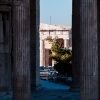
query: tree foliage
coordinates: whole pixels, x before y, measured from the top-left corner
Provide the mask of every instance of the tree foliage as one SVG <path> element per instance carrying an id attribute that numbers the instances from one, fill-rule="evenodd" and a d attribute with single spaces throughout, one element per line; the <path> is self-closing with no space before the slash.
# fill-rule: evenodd
<path id="1" fill-rule="evenodd" d="M 49 56 L 56 62 L 54 66 L 54 67 L 58 72 L 58 74 L 66 74 L 67 73 L 70 77 L 72 74 L 72 51 L 67 48 L 63 48 L 59 41 L 56 39 L 54 39 L 53 42 L 51 49 L 52 50 L 52 54 Z"/>

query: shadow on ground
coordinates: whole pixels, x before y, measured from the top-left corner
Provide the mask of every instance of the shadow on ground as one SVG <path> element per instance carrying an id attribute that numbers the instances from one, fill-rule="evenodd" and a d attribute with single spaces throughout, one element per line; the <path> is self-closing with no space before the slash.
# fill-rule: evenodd
<path id="1" fill-rule="evenodd" d="M 70 87 L 69 86 L 65 86 L 65 85 L 58 84 L 51 82 L 41 80 L 41 82 L 40 80 L 41 86 L 42 88 L 40 90 L 32 91 L 31 96 L 31 100 L 80 100 L 79 97 L 79 92 L 72 92 L 70 91 Z M 0 100 L 12 100 L 12 92 L 7 93 L 3 92 L 1 93 L 0 94 Z"/>

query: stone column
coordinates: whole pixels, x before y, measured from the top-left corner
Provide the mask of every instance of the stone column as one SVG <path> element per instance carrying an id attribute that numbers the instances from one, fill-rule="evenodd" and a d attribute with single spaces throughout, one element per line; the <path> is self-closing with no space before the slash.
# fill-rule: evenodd
<path id="1" fill-rule="evenodd" d="M 98 11 L 97 9 L 98 15 L 98 19 L 97 17 L 98 23 L 98 60 L 100 60 L 100 1 L 98 0 L 97 5 Z M 98 61 L 99 65 L 98 70 L 99 68 L 99 96 L 100 94 L 100 61 Z M 100 100 L 100 97 L 99 98 Z"/>
<path id="2" fill-rule="evenodd" d="M 13 63 L 14 61 L 13 66 L 13 100 L 30 100 L 30 82 L 31 84 L 30 79 L 30 0 L 23 0 L 19 1 L 17 0 L 13 0 L 13 5 L 14 3 L 13 8 Z M 33 29 L 34 31 L 34 28 Z"/>
<path id="3" fill-rule="evenodd" d="M 80 12 L 79 8 L 80 0 L 73 0 L 73 4 L 72 9 L 73 7 L 72 12 L 72 49 L 73 47 L 72 52 L 73 56 L 72 61 L 73 62 L 72 65 L 72 82 L 71 91 L 79 91 L 80 85 L 80 80 L 79 82 L 80 76 L 80 65 L 79 64 L 80 58 L 79 53 L 80 55 L 79 51 L 80 53 L 79 46 L 79 41 L 80 43 L 79 38 L 79 34 L 80 30 L 79 32 L 80 26 L 80 21 L 79 23 L 80 19 Z"/>
<path id="4" fill-rule="evenodd" d="M 80 52 L 79 54 L 80 58 L 79 63 L 80 61 L 80 81 L 81 89 L 80 87 L 81 94 L 80 99 L 83 100 L 99 100 L 99 94 L 98 89 L 99 91 L 98 78 L 98 45 L 97 41 L 98 43 L 97 34 L 97 0 L 80 0 L 80 6 L 79 4 L 80 10 L 80 34 L 79 32 L 80 40 L 80 46 L 79 48 Z"/>
<path id="5" fill-rule="evenodd" d="M 67 39 L 64 39 L 64 48 L 67 48 L 68 47 L 67 43 Z"/>
<path id="6" fill-rule="evenodd" d="M 40 39 L 40 66 L 44 66 L 44 40 Z"/>
<path id="7" fill-rule="evenodd" d="M 39 52 L 40 43 L 39 34 L 40 36 L 39 31 L 40 17 L 40 0 L 30 0 L 30 5 L 31 7 L 30 11 L 31 15 L 30 18 L 31 22 L 30 23 L 31 27 L 30 32 L 31 30 L 30 39 L 30 43 L 31 49 L 29 50 L 31 50 L 30 52 L 31 56 L 30 54 L 31 58 L 30 56 L 31 60 L 30 58 L 31 62 L 31 88 L 32 90 L 36 89 L 40 89 L 40 76 L 39 71 L 40 67 L 39 69 L 40 65 L 40 50 Z"/>

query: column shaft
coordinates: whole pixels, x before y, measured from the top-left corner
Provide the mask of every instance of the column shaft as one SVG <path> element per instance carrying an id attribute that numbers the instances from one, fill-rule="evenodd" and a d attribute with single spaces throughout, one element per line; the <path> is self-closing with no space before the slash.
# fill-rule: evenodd
<path id="1" fill-rule="evenodd" d="M 99 0 L 97 1 L 97 5 L 98 11 L 97 9 L 98 19 L 97 17 L 98 23 L 98 60 L 100 60 L 100 1 Z M 100 61 L 98 61 L 99 65 L 98 69 L 99 71 L 99 100 L 100 98 Z"/>
<path id="2" fill-rule="evenodd" d="M 14 3 L 13 8 L 13 57 L 14 61 L 13 66 L 13 100 L 30 100 L 30 0 L 25 0 L 19 1 L 13 0 L 13 5 Z"/>
<path id="3" fill-rule="evenodd" d="M 44 40 L 40 39 L 40 66 L 44 66 L 44 51 L 43 53 L 44 49 Z"/>
<path id="4" fill-rule="evenodd" d="M 72 65 L 72 83 L 71 90 L 74 91 L 79 91 L 80 85 L 80 80 L 79 82 L 80 76 L 80 62 L 79 64 L 80 59 L 79 52 L 80 52 L 79 45 L 79 41 L 80 43 L 79 39 L 80 25 L 80 21 L 79 23 L 80 19 L 80 12 L 79 8 L 80 0 L 73 0 L 72 13 L 72 49 L 73 47 L 72 52 L 73 56 L 72 61 L 73 62 Z"/>
<path id="5" fill-rule="evenodd" d="M 81 90 L 80 88 L 81 92 L 81 100 L 99 100 L 98 85 L 98 45 L 97 41 L 98 43 L 97 34 L 97 0 L 80 0 L 80 35 L 79 33 L 80 39 L 80 55 L 79 53 L 80 57 L 80 61 L 79 59 L 80 65 L 80 84 Z"/>
<path id="6" fill-rule="evenodd" d="M 39 71 L 40 67 L 39 69 L 40 63 L 40 50 L 39 52 L 40 43 L 39 34 L 40 36 L 39 31 L 40 17 L 40 0 L 30 0 L 30 8 L 31 6 L 30 13 L 31 13 L 30 18 L 31 22 L 30 20 L 30 26 L 31 24 L 30 29 L 31 33 L 30 34 L 30 47 L 31 45 L 30 49 L 31 47 L 30 51 L 31 49 L 30 53 L 31 55 L 30 54 L 31 68 L 31 88 L 32 90 L 37 89 L 41 88 L 40 87 L 40 74 L 39 73 L 40 69 Z"/>

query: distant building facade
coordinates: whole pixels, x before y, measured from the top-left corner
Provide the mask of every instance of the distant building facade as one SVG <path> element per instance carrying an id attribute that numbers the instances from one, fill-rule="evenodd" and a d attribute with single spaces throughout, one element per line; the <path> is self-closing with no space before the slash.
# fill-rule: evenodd
<path id="1" fill-rule="evenodd" d="M 62 45 L 63 47 L 68 48 L 72 48 L 72 36 L 71 27 L 64 26 L 60 25 L 50 25 L 41 23 L 40 26 L 40 66 L 54 66 L 54 61 L 48 56 L 52 53 L 51 50 L 52 43 L 46 39 L 49 37 L 51 37 L 53 39 L 57 37 L 57 38 Z"/>

